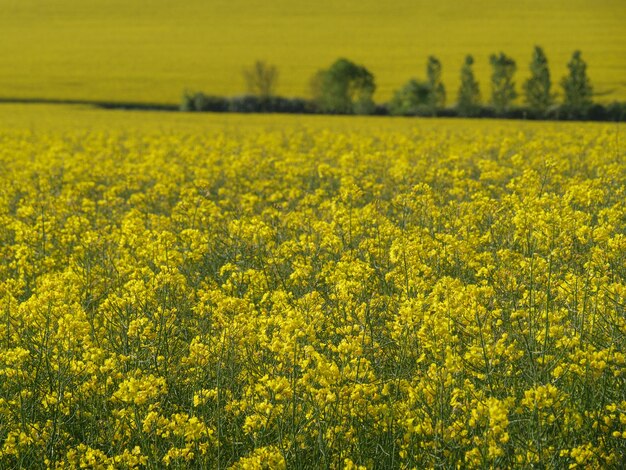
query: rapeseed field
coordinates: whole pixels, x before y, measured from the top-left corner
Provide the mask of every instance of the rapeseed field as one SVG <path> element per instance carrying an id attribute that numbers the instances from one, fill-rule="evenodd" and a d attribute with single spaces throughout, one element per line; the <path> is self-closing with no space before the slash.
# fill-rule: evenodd
<path id="1" fill-rule="evenodd" d="M 596 101 L 626 100 L 626 3 L 622 0 L 440 0 L 436 2 L 421 0 L 328 0 L 304 1 L 282 0 L 132 0 L 59 0 L 44 2 L 37 0 L 0 0 L 0 97 L 40 98 L 179 103 L 184 89 L 228 96 L 246 92 L 241 69 L 263 59 L 279 68 L 278 93 L 283 96 L 310 97 L 309 79 L 320 69 L 325 68 L 341 56 L 351 59 L 373 71 L 378 86 L 375 101 L 384 102 L 412 76 L 424 80 L 428 55 L 438 56 L 443 65 L 442 77 L 448 92 L 448 104 L 455 104 L 461 68 L 466 54 L 472 54 L 484 101 L 489 100 L 490 54 L 504 52 L 516 60 L 518 92 L 526 77 L 534 45 L 543 46 L 549 60 L 555 89 L 567 70 L 566 65 L 575 49 L 581 49 L 588 66 Z"/>
<path id="2" fill-rule="evenodd" d="M 58 115 L 42 126 L 24 114 L 0 132 L 0 468 L 343 468 L 620 468 L 626 454 L 626 163 L 621 126 L 370 118 L 194 116 L 74 111 L 64 124 Z"/>

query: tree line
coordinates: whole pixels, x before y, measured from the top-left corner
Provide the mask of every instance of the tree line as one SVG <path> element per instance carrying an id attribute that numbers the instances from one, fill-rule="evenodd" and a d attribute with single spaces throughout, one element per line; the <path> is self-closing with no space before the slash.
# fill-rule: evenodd
<path id="1" fill-rule="evenodd" d="M 312 99 L 286 98 L 276 95 L 278 70 L 276 66 L 260 61 L 242 71 L 247 87 L 247 94 L 229 98 L 188 92 L 184 94 L 180 109 L 184 111 L 241 112 L 266 112 L 420 116 L 500 117 L 507 118 L 553 119 L 625 120 L 626 116 L 626 103 L 615 102 L 606 106 L 593 101 L 593 88 L 587 73 L 587 66 L 580 51 L 574 51 L 567 65 L 568 73 L 559 81 L 562 93 L 560 101 L 554 91 L 547 57 L 541 46 L 535 46 L 529 66 L 530 76 L 521 86 L 523 105 L 514 104 L 519 95 L 515 81 L 517 65 L 514 59 L 502 52 L 489 56 L 491 71 L 489 97 L 483 100 L 480 86 L 473 71 L 474 57 L 467 54 L 460 70 L 460 84 L 454 105 L 447 106 L 447 92 L 442 80 L 442 63 L 434 56 L 429 56 L 426 67 L 426 78 L 422 80 L 412 78 L 396 91 L 387 103 L 377 105 L 372 98 L 376 89 L 375 76 L 364 66 L 342 57 L 325 69 L 318 71 L 310 81 Z"/>

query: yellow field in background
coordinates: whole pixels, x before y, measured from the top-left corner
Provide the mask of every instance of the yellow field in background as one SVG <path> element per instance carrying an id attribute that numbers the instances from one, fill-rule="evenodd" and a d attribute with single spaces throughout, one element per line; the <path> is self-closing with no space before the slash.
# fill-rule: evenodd
<path id="1" fill-rule="evenodd" d="M 540 132 L 563 132 L 575 134 L 580 128 L 611 132 L 615 137 L 615 145 L 619 145 L 619 137 L 623 132 L 623 124 L 611 123 L 552 121 L 530 121 L 485 119 L 394 117 L 378 116 L 351 116 L 271 114 L 209 113 L 178 113 L 154 111 L 112 110 L 95 109 L 89 106 L 45 104 L 0 104 L 0 131 L 8 134 L 30 132 L 34 135 L 45 133 L 78 133 L 85 132 L 159 134 L 182 135 L 189 133 L 200 134 L 224 133 L 232 138 L 242 138 L 251 133 L 280 132 L 290 133 L 300 131 L 316 133 L 341 132 L 361 137 L 370 141 L 374 132 L 385 132 L 412 137 L 421 132 L 436 132 L 443 135 L 456 135 L 467 132 L 475 132 L 481 135 L 520 134 Z"/>
<path id="2" fill-rule="evenodd" d="M 177 102 L 184 88 L 226 95 L 245 92 L 241 68 L 260 58 L 276 64 L 280 70 L 279 94 L 307 97 L 309 76 L 342 55 L 364 64 L 375 74 L 378 86 L 376 101 L 384 101 L 410 77 L 423 77 L 427 55 L 434 54 L 442 60 L 449 104 L 455 100 L 460 66 L 466 53 L 474 54 L 484 99 L 488 96 L 489 54 L 502 50 L 518 61 L 517 85 L 520 91 L 534 44 L 542 45 L 548 55 L 555 85 L 566 72 L 565 65 L 574 49 L 581 49 L 600 102 L 626 98 L 626 3 L 622 0 L 499 1 L 495 0 L 459 1 L 392 0 L 383 2 L 360 0 L 307 2 L 247 0 L 132 1 L 106 0 L 41 2 L 33 0 L 0 0 L 0 96 L 53 98 Z"/>

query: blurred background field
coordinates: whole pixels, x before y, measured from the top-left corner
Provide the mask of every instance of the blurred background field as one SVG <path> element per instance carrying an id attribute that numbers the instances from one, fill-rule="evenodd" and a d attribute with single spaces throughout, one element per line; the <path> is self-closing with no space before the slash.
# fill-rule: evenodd
<path id="1" fill-rule="evenodd" d="M 502 51 L 515 58 L 518 66 L 516 81 L 519 89 L 526 75 L 534 44 L 543 46 L 549 59 L 554 83 L 558 84 L 573 50 L 582 49 L 596 93 L 596 101 L 626 100 L 626 2 L 622 0 L 533 0 L 503 1 L 493 0 L 457 1 L 391 0 L 383 2 L 364 0 L 297 2 L 285 0 L 189 0 L 181 2 L 166 0 L 100 0 L 80 1 L 0 0 L 0 97 L 72 99 L 177 103 L 184 89 L 199 90 L 218 95 L 235 95 L 246 91 L 241 69 L 259 59 L 278 65 L 280 75 L 277 91 L 282 96 L 309 96 L 309 77 L 342 55 L 364 65 L 374 73 L 378 87 L 375 100 L 382 103 L 410 77 L 424 78 L 427 55 L 434 55 L 441 59 L 449 103 L 455 101 L 459 72 L 465 54 L 473 54 L 484 99 L 488 96 L 489 54 Z"/>
<path id="2" fill-rule="evenodd" d="M 267 132 L 282 132 L 286 135 L 300 130 L 319 134 L 341 132 L 358 135 L 370 141 L 375 141 L 372 133 L 380 131 L 423 140 L 422 133 L 435 132 L 450 136 L 474 131 L 481 135 L 510 133 L 533 134 L 539 130 L 543 132 L 575 132 L 582 127 L 580 123 L 561 121 L 531 121 L 480 119 L 440 118 L 436 119 L 413 117 L 306 115 L 282 114 L 198 113 L 174 113 L 154 111 L 116 110 L 97 109 L 86 105 L 32 104 L 12 104 L 0 103 L 0 131 L 6 135 L 30 133 L 34 136 L 40 134 L 86 133 L 95 132 L 110 134 L 123 134 L 174 135 L 223 133 L 234 138 Z M 587 122 L 583 125 L 588 130 L 604 130 L 614 136 L 614 144 L 619 146 L 622 123 Z"/>

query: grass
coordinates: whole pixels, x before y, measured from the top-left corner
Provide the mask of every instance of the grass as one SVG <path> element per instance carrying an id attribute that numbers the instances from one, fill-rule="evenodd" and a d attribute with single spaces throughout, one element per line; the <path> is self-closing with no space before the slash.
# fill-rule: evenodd
<path id="1" fill-rule="evenodd" d="M 473 53 L 484 98 L 488 93 L 488 54 L 502 50 L 518 61 L 518 91 L 525 76 L 534 44 L 543 45 L 550 61 L 554 82 L 558 83 L 573 49 L 582 49 L 599 100 L 626 99 L 626 4 L 621 0 L 576 1 L 560 0 L 551 1 L 529 0 L 505 2 L 494 0 L 425 2 L 410 0 L 392 0 L 387 2 L 322 0 L 314 2 L 243 0 L 135 1 L 109 0 L 40 2 L 33 0 L 0 0 L 0 96 L 9 97 L 177 102 L 185 88 L 226 95 L 244 92 L 241 68 L 260 58 L 276 64 L 280 70 L 279 92 L 284 95 L 307 96 L 309 76 L 342 55 L 366 65 L 375 74 L 378 84 L 377 101 L 384 101 L 411 76 L 424 77 L 427 55 L 434 54 L 442 60 L 449 103 L 455 100 L 460 66 L 465 55 Z"/>

